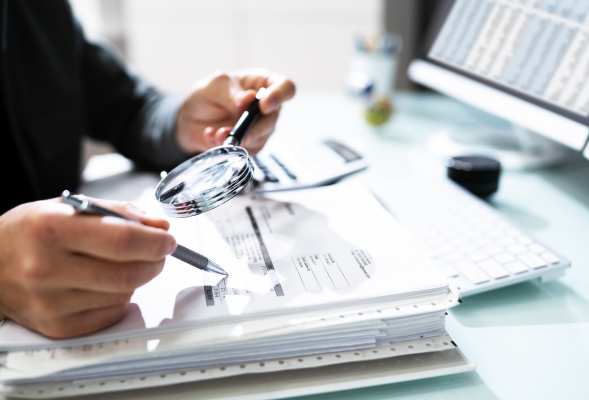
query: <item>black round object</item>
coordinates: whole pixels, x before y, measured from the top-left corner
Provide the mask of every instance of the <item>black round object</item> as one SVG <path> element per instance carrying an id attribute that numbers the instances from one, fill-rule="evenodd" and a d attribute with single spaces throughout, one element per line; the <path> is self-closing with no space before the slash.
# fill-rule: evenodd
<path id="1" fill-rule="evenodd" d="M 480 156 L 458 156 L 447 159 L 446 164 L 448 177 L 452 180 L 479 197 L 484 197 L 490 195 L 498 190 L 500 172 L 501 168 L 500 162 L 490 157 Z"/>

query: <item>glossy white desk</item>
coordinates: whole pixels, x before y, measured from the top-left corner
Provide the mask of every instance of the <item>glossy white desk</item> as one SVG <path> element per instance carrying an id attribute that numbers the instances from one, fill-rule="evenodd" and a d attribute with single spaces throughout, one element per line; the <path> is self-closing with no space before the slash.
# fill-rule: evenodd
<path id="1" fill-rule="evenodd" d="M 446 327 L 467 357 L 478 364 L 477 372 L 362 389 L 299 397 L 306 400 L 393 399 L 589 399 L 589 243 L 589 162 L 576 154 L 568 164 L 553 169 L 533 172 L 504 172 L 500 189 L 491 202 L 499 211 L 571 259 L 573 264 L 562 279 L 545 284 L 530 282 L 466 298 L 462 305 L 452 310 Z M 459 125 L 475 125 L 480 121 L 492 122 L 482 114 L 435 95 L 398 95 L 396 114 L 392 123 L 381 129 L 370 128 L 363 120 L 357 104 L 340 94 L 318 93 L 299 93 L 295 99 L 284 107 L 273 141 L 284 143 L 315 137 L 328 137 L 342 139 L 370 159 L 371 168 L 348 179 L 368 182 L 418 172 L 445 174 L 442 162 L 426 151 L 425 142 L 428 135 L 441 129 Z M 136 197 L 139 190 L 148 185 L 154 185 L 158 178 L 145 174 L 135 174 L 104 179 L 86 184 L 82 192 L 92 196 L 130 200 Z M 192 397 L 171 389 L 142 392 L 142 398 L 157 399 L 169 398 L 188 399 Z"/>

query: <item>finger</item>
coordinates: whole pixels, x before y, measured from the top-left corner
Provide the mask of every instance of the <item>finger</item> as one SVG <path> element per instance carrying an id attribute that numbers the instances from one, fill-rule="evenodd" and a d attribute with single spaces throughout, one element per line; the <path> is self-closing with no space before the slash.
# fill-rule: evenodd
<path id="1" fill-rule="evenodd" d="M 242 147 L 246 148 L 251 155 L 254 155 L 261 150 L 273 132 L 280 112 L 275 112 L 268 115 L 262 116 L 258 119 L 246 136 L 241 144 Z M 231 127 L 221 127 L 215 131 L 214 138 L 214 146 L 220 146 L 225 141 L 232 129 Z"/>
<path id="2" fill-rule="evenodd" d="M 203 137 L 204 141 L 208 148 L 218 146 L 217 141 L 216 134 L 217 130 L 214 127 L 210 126 L 206 128 L 205 128 L 203 132 Z"/>
<path id="3" fill-rule="evenodd" d="M 177 246 L 174 238 L 163 229 L 153 227 L 132 222 L 117 217 L 85 215 L 76 214 L 68 218 L 61 218 L 61 221 L 49 221 L 45 222 L 54 231 L 53 238 L 55 243 L 61 247 L 72 252 L 85 254 L 107 260 L 120 262 L 129 261 L 151 261 L 160 260 L 175 250 Z M 144 222 L 156 222 L 143 218 Z"/>
<path id="4" fill-rule="evenodd" d="M 271 85 L 270 78 L 272 74 L 268 69 L 262 68 L 247 68 L 236 72 L 241 85 L 245 89 L 251 89 L 257 92 L 262 86 L 266 88 Z"/>
<path id="5" fill-rule="evenodd" d="M 105 259 L 116 261 L 153 261 L 163 259 L 167 254 L 171 254 L 177 247 L 174 237 L 170 235 L 164 230 L 114 217 L 106 217 L 78 214 L 70 205 L 55 201 L 40 202 L 38 207 L 32 209 L 27 215 L 26 222 L 23 226 L 32 243 L 41 241 L 47 245 L 45 249 L 54 253 L 61 249 L 82 253 Z M 48 264 L 47 258 L 42 258 L 42 253 L 36 250 L 26 254 L 30 259 L 28 264 Z M 158 219 L 137 216 L 144 221 L 158 226 Z M 118 211 L 123 211 L 113 202 L 99 201 L 103 204 L 108 204 Z M 167 227 L 165 220 L 160 226 Z"/>
<path id="6" fill-rule="evenodd" d="M 232 129 L 231 127 L 226 126 L 220 128 L 216 130 L 214 135 L 215 139 L 215 146 L 219 146 L 223 144 L 223 143 L 227 138 Z"/>
<path id="7" fill-rule="evenodd" d="M 134 205 L 130 203 L 122 201 L 116 201 L 88 198 L 91 201 L 103 207 L 137 220 L 145 225 L 166 230 L 169 230 L 170 225 L 168 221 L 162 218 L 150 215 L 145 212 Z"/>
<path id="8" fill-rule="evenodd" d="M 113 306 L 90 310 L 67 316 L 46 321 L 38 321 L 34 329 L 49 337 L 56 338 L 65 338 L 83 335 L 108 327 L 119 321 L 126 315 L 130 303 L 126 303 Z"/>
<path id="9" fill-rule="evenodd" d="M 234 125 L 241 116 L 255 100 L 257 92 L 253 90 L 246 90 L 239 93 L 236 98 L 235 101 L 236 106 L 234 116 L 235 117 L 232 125 Z"/>
<path id="10" fill-rule="evenodd" d="M 263 114 L 269 114 L 278 111 L 282 103 L 293 98 L 296 91 L 296 87 L 292 81 L 284 76 L 276 73 L 271 73 L 263 69 L 250 69 L 241 71 L 240 80 L 242 86 L 246 89 L 250 89 L 259 90 L 259 88 L 264 87 L 267 89 L 263 97 L 260 101 L 260 109 Z"/>
<path id="11" fill-rule="evenodd" d="M 73 289 L 68 290 L 52 290 L 38 293 L 33 297 L 29 299 L 28 308 L 30 312 L 35 316 L 35 319 L 53 319 L 79 313 L 84 311 L 114 306 L 128 303 L 133 293 L 134 292 L 120 293 L 109 293 L 85 290 Z"/>
<path id="12" fill-rule="evenodd" d="M 238 114 L 243 97 L 249 95 L 247 91 L 244 94 L 244 89 L 236 76 L 223 72 L 217 72 L 208 82 L 202 90 L 205 96 L 211 104 L 217 106 L 218 112 L 212 111 L 208 117 L 213 120 L 223 120 L 228 111 L 232 116 Z"/>
<path id="13" fill-rule="evenodd" d="M 276 74 L 272 74 L 268 80 L 269 86 L 266 91 L 264 96 L 260 101 L 260 109 L 263 114 L 269 114 L 278 111 L 283 103 L 293 98 L 296 92 L 296 88 L 293 82 L 289 79 L 283 76 Z"/>
<path id="14" fill-rule="evenodd" d="M 262 116 L 256 122 L 241 144 L 247 150 L 250 155 L 255 155 L 262 149 L 273 132 L 280 112 L 274 112 L 268 115 Z"/>
<path id="15" fill-rule="evenodd" d="M 109 200 L 99 199 L 86 196 L 87 199 L 98 205 L 129 217 L 139 221 L 143 224 L 166 230 L 169 230 L 170 225 L 168 221 L 162 218 L 151 215 L 148 214 L 131 203 L 123 201 Z M 54 198 L 47 201 L 56 204 L 63 204 L 61 198 Z M 69 213 L 73 215 L 73 212 Z"/>
<path id="16" fill-rule="evenodd" d="M 84 290 L 109 293 L 129 293 L 153 279 L 162 271 L 166 259 L 149 262 L 145 261 L 117 263 L 112 262 L 77 254 L 66 255 L 60 264 L 60 267 L 54 268 L 54 273 L 45 277 L 45 286 L 54 288 Z"/>

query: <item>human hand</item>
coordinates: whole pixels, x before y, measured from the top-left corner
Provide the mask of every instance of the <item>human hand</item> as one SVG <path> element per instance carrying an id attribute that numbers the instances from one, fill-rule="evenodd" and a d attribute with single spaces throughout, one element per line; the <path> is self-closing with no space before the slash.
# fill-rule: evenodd
<path id="1" fill-rule="evenodd" d="M 241 115 L 254 100 L 257 92 L 261 87 L 266 87 L 267 91 L 260 101 L 260 109 L 262 114 L 241 144 L 251 155 L 255 155 L 264 145 L 273 131 L 277 120 L 282 103 L 292 98 L 296 91 L 294 83 L 284 76 L 261 69 L 247 69 L 228 73 L 219 73 L 199 80 L 184 102 L 177 116 L 176 138 L 181 149 L 188 154 L 192 154 L 205 151 L 211 148 L 222 144 Z"/>
<path id="2" fill-rule="evenodd" d="M 137 224 L 118 218 L 77 214 L 71 206 L 53 199 L 20 205 L 0 216 L 0 317 L 12 319 L 26 327 L 51 337 L 62 338 L 85 334 L 110 326 L 124 317 L 134 290 L 157 276 L 163 268 L 165 256 L 173 252 L 177 245 L 174 238 L 166 232 L 170 224 L 165 220 L 149 217 L 137 208 L 127 203 L 110 201 L 96 201 L 101 205 L 141 221 L 144 225 Z"/>

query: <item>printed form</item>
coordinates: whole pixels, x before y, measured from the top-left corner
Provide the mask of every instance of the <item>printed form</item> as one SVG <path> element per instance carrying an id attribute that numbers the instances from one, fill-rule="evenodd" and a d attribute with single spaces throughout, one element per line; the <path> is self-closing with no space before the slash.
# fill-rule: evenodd
<path id="1" fill-rule="evenodd" d="M 346 275 L 353 280 L 371 278 L 366 268 L 372 268 L 373 261 L 367 250 L 350 249 L 346 255 L 345 243 L 338 243 L 338 235 L 326 235 L 328 228 L 326 220 L 319 217 L 316 213 L 296 204 L 264 200 L 253 202 L 246 198 L 239 198 L 238 202 L 245 203 L 240 207 L 214 210 L 209 216 L 236 260 L 244 260 L 242 267 L 235 270 L 216 286 L 205 286 L 205 295 L 208 307 L 224 303 L 224 297 L 234 295 L 246 295 L 252 300 L 265 298 L 268 292 L 278 297 L 285 296 L 284 284 L 288 287 L 288 294 L 348 288 L 350 284 Z M 302 224 L 308 228 L 305 240 L 299 240 L 291 235 L 287 235 L 295 224 Z M 251 290 L 248 280 L 253 280 L 258 282 L 256 296 Z M 331 236 L 330 243 L 320 242 L 319 234 L 325 238 Z M 340 264 L 336 260 L 335 251 L 339 253 Z M 264 286 L 262 282 L 266 283 L 267 291 L 263 290 Z M 363 274 L 357 273 L 359 267 Z"/>
<path id="2" fill-rule="evenodd" d="M 361 185 L 349 184 L 304 191 L 276 193 L 253 199 L 246 196 L 238 196 L 225 206 L 193 219 L 173 222 L 173 232 L 180 242 L 186 236 L 186 243 L 214 260 L 230 273 L 217 284 L 205 284 L 198 300 L 192 303 L 195 308 L 190 318 L 203 319 L 240 315 L 280 312 L 301 308 L 327 306 L 406 294 L 429 288 L 440 287 L 447 288 L 445 280 L 429 267 L 429 262 L 406 236 L 401 227 L 382 207 L 367 189 Z M 200 249 L 196 241 L 204 246 Z"/>

